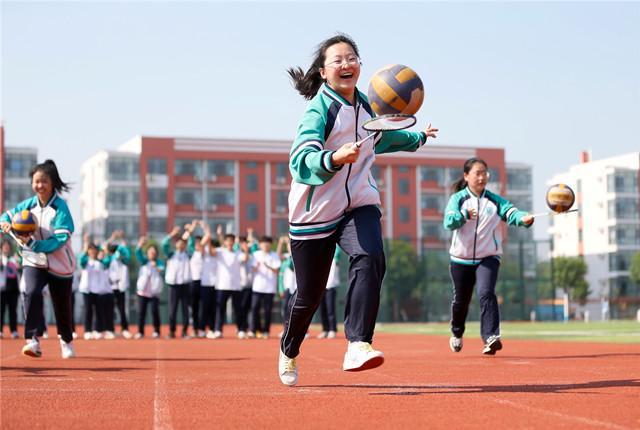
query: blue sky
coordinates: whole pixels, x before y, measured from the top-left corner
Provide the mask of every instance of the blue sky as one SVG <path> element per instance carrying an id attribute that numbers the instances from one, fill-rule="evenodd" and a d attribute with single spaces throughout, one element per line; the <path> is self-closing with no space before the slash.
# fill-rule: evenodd
<path id="1" fill-rule="evenodd" d="M 425 82 L 426 100 L 418 116 L 418 128 L 431 122 L 441 130 L 435 145 L 505 147 L 507 161 L 521 161 L 534 165 L 534 211 L 544 210 L 545 183 L 551 176 L 577 162 L 580 150 L 589 148 L 596 159 L 640 150 L 640 87 L 640 3 L 552 2 L 187 2 L 1 2 L 2 61 L 0 119 L 4 122 L 6 145 L 38 147 L 40 159 L 51 157 L 60 165 L 63 179 L 78 183 L 80 164 L 99 149 L 112 149 L 136 135 L 292 139 L 306 102 L 293 90 L 284 71 L 295 64 L 307 68 L 316 44 L 340 30 L 349 34 L 358 42 L 364 64 L 359 85 L 365 91 L 372 72 L 389 63 L 403 63 L 415 69 Z M 77 187 L 70 201 L 77 215 Z M 536 236 L 545 235 L 539 224 Z"/>

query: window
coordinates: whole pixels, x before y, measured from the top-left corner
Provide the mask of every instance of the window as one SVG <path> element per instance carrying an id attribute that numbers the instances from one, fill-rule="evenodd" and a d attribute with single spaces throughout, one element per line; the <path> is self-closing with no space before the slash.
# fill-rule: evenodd
<path id="1" fill-rule="evenodd" d="M 638 171 L 632 171 L 616 170 L 615 173 L 607 175 L 607 188 L 608 192 L 627 193 L 637 193 L 638 189 Z"/>
<path id="2" fill-rule="evenodd" d="M 444 197 L 442 194 L 428 193 L 422 193 L 421 202 L 421 209 L 433 209 L 437 210 L 442 213 L 444 212 L 445 204 Z"/>
<path id="3" fill-rule="evenodd" d="M 247 209 L 246 215 L 248 220 L 250 221 L 254 221 L 258 219 L 258 209 L 256 204 L 254 203 L 250 203 L 246 205 L 246 211 Z"/>
<path id="4" fill-rule="evenodd" d="M 246 191 L 251 192 L 256 192 L 258 189 L 258 180 L 256 175 L 254 174 L 250 174 L 245 178 L 247 178 L 246 187 Z"/>
<path id="5" fill-rule="evenodd" d="M 5 208 L 13 208 L 19 203 L 33 196 L 33 192 L 30 185 L 26 185 L 6 184 L 5 187 L 4 202 Z"/>
<path id="6" fill-rule="evenodd" d="M 234 191 L 229 189 L 209 189 L 207 192 L 207 205 L 234 205 Z"/>
<path id="7" fill-rule="evenodd" d="M 284 163 L 277 163 L 275 164 L 276 174 L 276 182 L 282 184 L 287 183 L 289 179 L 289 173 L 288 164 Z"/>
<path id="8" fill-rule="evenodd" d="M 166 159 L 157 159 L 151 158 L 147 160 L 147 174 L 167 175 L 167 164 Z"/>
<path id="9" fill-rule="evenodd" d="M 149 203 L 156 204 L 167 204 L 167 198 L 166 189 L 162 188 L 149 188 L 147 191 L 147 198 Z"/>
<path id="10" fill-rule="evenodd" d="M 404 206 L 400 206 L 399 209 L 399 219 L 400 223 L 406 223 L 410 222 L 410 212 L 408 207 Z"/>
<path id="11" fill-rule="evenodd" d="M 191 176 L 200 179 L 202 176 L 202 162 L 199 160 L 175 160 L 174 168 L 176 176 Z"/>
<path id="12" fill-rule="evenodd" d="M 609 243 L 613 245 L 613 244 L 622 245 L 640 245 L 640 227 L 633 225 L 617 225 L 619 226 L 609 228 Z"/>
<path id="13" fill-rule="evenodd" d="M 626 271 L 630 269 L 630 265 L 635 251 L 617 251 L 619 252 L 609 254 L 609 271 Z"/>
<path id="14" fill-rule="evenodd" d="M 253 161 L 248 161 L 250 162 L 246 162 L 246 167 L 250 169 L 254 169 L 257 168 L 257 162 Z"/>
<path id="15" fill-rule="evenodd" d="M 422 234 L 425 239 L 436 240 L 440 240 L 445 238 L 445 232 L 441 222 L 434 220 L 426 220 L 422 222 Z"/>
<path id="16" fill-rule="evenodd" d="M 117 158 L 113 157 L 108 160 L 108 179 L 115 181 L 137 181 L 139 177 L 138 161 L 133 159 Z"/>
<path id="17" fill-rule="evenodd" d="M 209 160 L 207 166 L 207 172 L 210 178 L 224 176 L 233 176 L 235 172 L 234 171 L 234 162 L 227 160 Z"/>
<path id="18" fill-rule="evenodd" d="M 208 219 L 208 224 L 212 232 L 216 231 L 218 225 L 221 225 L 223 230 L 223 234 L 229 233 L 237 235 L 241 234 L 245 235 L 245 232 L 240 232 L 236 231 L 236 227 L 233 218 L 221 218 L 223 217 L 217 218 Z"/>
<path id="19" fill-rule="evenodd" d="M 110 216 L 106 220 L 105 230 L 106 236 L 110 236 L 113 231 L 120 230 L 124 231 L 125 237 L 132 239 L 139 237 L 139 219 L 135 218 L 116 217 Z"/>
<path id="20" fill-rule="evenodd" d="M 638 206 L 638 200 L 633 198 L 616 198 L 618 199 L 608 201 L 608 214 L 609 218 L 636 219 L 640 218 L 640 214 Z"/>
<path id="21" fill-rule="evenodd" d="M 202 197 L 202 191 L 199 189 L 176 189 L 174 194 L 175 198 L 175 203 L 181 205 L 194 205 L 201 204 Z"/>
<path id="22" fill-rule="evenodd" d="M 528 169 L 511 169 L 507 168 L 507 189 L 510 191 L 524 191 L 531 190 L 532 186 L 532 180 L 531 171 Z"/>
<path id="23" fill-rule="evenodd" d="M 168 229 L 167 228 L 167 218 L 148 218 L 147 223 L 147 229 L 149 233 L 166 233 Z"/>
<path id="24" fill-rule="evenodd" d="M 287 235 L 289 231 L 289 224 L 287 219 L 278 219 L 276 222 L 276 234 L 279 236 L 283 235 Z"/>
<path id="25" fill-rule="evenodd" d="M 421 181 L 427 181 L 436 182 L 441 187 L 444 183 L 444 169 L 439 167 L 434 167 L 424 166 L 420 168 L 421 176 Z"/>
<path id="26" fill-rule="evenodd" d="M 408 173 L 409 171 L 409 167 L 405 165 L 402 165 L 398 166 L 398 172 L 401 173 Z"/>
<path id="27" fill-rule="evenodd" d="M 409 193 L 409 181 L 408 179 L 400 178 L 398 184 L 398 188 L 400 196 L 401 195 L 408 195 Z"/>
<path id="28" fill-rule="evenodd" d="M 108 210 L 125 210 L 134 211 L 139 209 L 139 195 L 138 190 L 133 188 L 117 187 L 110 186 L 107 190 L 106 205 Z"/>
<path id="29" fill-rule="evenodd" d="M 376 181 L 377 182 L 382 179 L 383 171 L 383 169 L 376 165 L 373 165 L 371 168 L 371 172 L 373 177 Z"/>
<path id="30" fill-rule="evenodd" d="M 288 198 L 289 192 L 287 191 L 277 191 L 276 196 L 276 205 L 278 206 L 282 206 L 287 207 L 288 205 Z"/>
<path id="31" fill-rule="evenodd" d="M 500 170 L 494 168 L 490 168 L 488 169 L 489 177 L 489 181 L 495 183 L 501 182 L 500 181 L 501 177 L 500 172 Z"/>
<path id="32" fill-rule="evenodd" d="M 5 153 L 5 178 L 15 178 L 28 179 L 31 168 L 37 164 L 37 159 L 35 154 L 19 154 Z"/>

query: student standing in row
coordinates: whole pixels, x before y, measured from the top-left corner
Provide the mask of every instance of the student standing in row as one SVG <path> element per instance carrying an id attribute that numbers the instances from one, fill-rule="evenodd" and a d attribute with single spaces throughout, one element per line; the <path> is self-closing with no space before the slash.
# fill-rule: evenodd
<path id="1" fill-rule="evenodd" d="M 272 306 L 274 297 L 277 292 L 277 286 L 278 274 L 281 263 L 280 258 L 276 252 L 271 251 L 272 242 L 272 238 L 268 236 L 262 236 L 259 241 L 259 249 L 252 254 L 253 283 L 252 292 L 252 300 L 250 324 L 249 328 L 250 332 L 250 337 L 255 337 L 259 331 L 262 338 L 268 339 L 270 331 Z M 259 315 L 263 310 L 263 318 Z"/>
<path id="2" fill-rule="evenodd" d="M 106 245 L 109 261 L 108 265 L 109 279 L 111 284 L 116 307 L 118 311 L 121 328 L 121 335 L 126 339 L 133 337 L 129 331 L 129 326 L 126 311 L 126 293 L 129 288 L 129 272 L 128 265 L 131 259 L 131 255 L 124 236 L 124 232 L 120 230 L 113 233 Z"/>
<path id="3" fill-rule="evenodd" d="M 165 274 L 165 281 L 169 287 L 170 297 L 169 296 L 170 310 L 169 321 L 170 327 L 169 338 L 175 338 L 176 334 L 177 320 L 177 312 L 179 305 L 181 310 L 183 319 L 182 334 L 182 338 L 188 338 L 189 316 L 189 296 L 191 285 L 191 279 L 190 260 L 187 250 L 187 241 L 190 235 L 190 231 L 187 228 L 181 236 L 180 228 L 176 226 L 162 241 L 162 249 L 167 258 Z M 171 249 L 171 240 L 175 241 L 174 249 Z"/>
<path id="4" fill-rule="evenodd" d="M 140 265 L 136 287 L 138 299 L 138 332 L 135 336 L 135 339 L 142 339 L 145 335 L 145 329 L 147 308 L 150 304 L 151 308 L 154 329 L 152 337 L 157 339 L 160 335 L 160 326 L 159 301 L 164 287 L 163 274 L 165 266 L 162 260 L 158 259 L 158 250 L 156 246 L 152 244 L 147 246 L 147 238 L 144 236 L 139 239 L 135 252 L 136 258 Z"/>
<path id="5" fill-rule="evenodd" d="M 14 255 L 12 246 L 8 239 L 2 239 L 1 243 L 0 266 L 0 304 L 1 308 L 0 315 L 0 338 L 3 338 L 3 330 L 6 310 L 8 315 L 11 338 L 15 339 L 19 337 L 17 329 L 17 311 L 18 301 L 20 293 L 18 284 L 19 280 L 19 272 L 20 264 Z"/>

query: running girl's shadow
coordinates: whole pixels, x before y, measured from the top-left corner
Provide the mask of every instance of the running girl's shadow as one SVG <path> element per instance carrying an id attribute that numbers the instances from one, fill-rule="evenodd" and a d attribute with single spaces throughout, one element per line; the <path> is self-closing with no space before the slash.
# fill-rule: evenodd
<path id="1" fill-rule="evenodd" d="M 127 361 L 150 362 L 160 361 L 163 362 L 208 362 L 231 361 L 240 361 L 249 360 L 249 357 L 207 358 L 172 357 L 165 357 L 161 358 L 151 357 L 113 357 L 109 356 L 101 357 L 95 357 L 83 357 L 75 359 L 77 360 L 87 360 L 110 361 Z"/>
<path id="2" fill-rule="evenodd" d="M 491 385 L 376 385 L 307 385 L 300 388 L 336 388 L 386 390 L 401 390 L 399 391 L 379 392 L 373 391 L 368 395 L 385 396 L 411 396 L 429 394 L 467 394 L 490 393 L 537 393 L 558 394 L 568 392 L 575 394 L 596 394 L 588 391 L 575 391 L 579 390 L 587 390 L 605 388 L 631 387 L 640 388 L 640 379 L 626 379 L 624 380 L 608 380 L 569 384 L 545 384 Z"/>
<path id="3" fill-rule="evenodd" d="M 13 371 L 22 372 L 22 376 L 54 377 L 68 376 L 69 375 L 50 374 L 50 372 L 55 371 L 73 372 L 76 371 L 105 372 L 120 372 L 138 370 L 146 370 L 145 368 L 131 367 L 85 367 L 81 368 L 73 367 L 12 367 L 2 366 L 0 368 L 0 372 Z"/>
<path id="4" fill-rule="evenodd" d="M 513 356 L 503 355 L 499 356 L 500 359 L 537 360 L 571 359 L 581 359 L 604 358 L 627 357 L 640 357 L 640 352 L 623 352 L 619 353 L 599 353 L 589 354 L 571 355 L 549 356 Z"/>

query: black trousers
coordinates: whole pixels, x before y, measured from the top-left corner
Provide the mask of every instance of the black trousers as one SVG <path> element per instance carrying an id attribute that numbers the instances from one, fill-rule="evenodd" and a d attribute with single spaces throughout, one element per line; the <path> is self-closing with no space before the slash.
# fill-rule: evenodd
<path id="1" fill-rule="evenodd" d="M 292 305 L 291 300 L 294 296 L 294 294 L 289 292 L 289 290 L 285 290 L 284 295 L 282 302 L 282 306 L 281 313 L 283 324 L 288 318 L 290 307 Z"/>
<path id="2" fill-rule="evenodd" d="M 144 331 L 146 322 L 146 318 L 147 308 L 150 303 L 154 328 L 154 332 L 159 333 L 160 331 L 160 324 L 159 301 L 159 297 L 146 297 L 138 295 L 138 332 L 144 336 Z"/>
<path id="3" fill-rule="evenodd" d="M 94 310 L 97 304 L 97 295 L 92 293 L 87 292 L 82 294 L 83 298 L 84 312 L 84 329 L 85 333 L 92 332 L 95 328 L 97 331 L 97 327 L 94 327 Z"/>
<path id="4" fill-rule="evenodd" d="M 106 331 L 114 331 L 114 293 L 109 293 L 107 294 L 97 294 L 97 329 L 99 332 Z"/>
<path id="5" fill-rule="evenodd" d="M 123 331 L 129 329 L 128 319 L 126 313 L 126 292 L 117 290 L 114 290 L 113 294 L 114 296 L 115 304 L 118 311 L 121 328 Z"/>
<path id="6" fill-rule="evenodd" d="M 320 304 L 320 313 L 322 328 L 324 332 L 332 331 L 337 332 L 336 304 L 337 288 L 330 288 L 325 291 L 324 297 Z"/>
<path id="7" fill-rule="evenodd" d="M 5 317 L 5 313 L 8 313 L 9 327 L 11 332 L 17 332 L 17 306 L 20 293 L 16 282 L 15 288 L 7 286 L 7 290 L 0 292 L 0 333 L 2 332 L 4 325 Z M 6 281 L 9 283 L 10 279 Z"/>
<path id="8" fill-rule="evenodd" d="M 251 311 L 252 297 L 252 291 L 251 286 L 242 288 L 240 295 L 240 304 L 239 327 L 239 331 L 248 331 L 248 326 L 249 316 Z"/>
<path id="9" fill-rule="evenodd" d="M 22 273 L 25 290 L 23 297 L 23 307 L 25 315 L 25 338 L 30 339 L 36 337 L 43 318 L 43 300 L 42 291 L 45 286 L 48 285 L 56 319 L 57 331 L 63 341 L 70 342 L 73 340 L 72 334 L 73 330 L 71 319 L 71 308 L 72 278 L 60 278 L 52 275 L 43 269 L 25 266 Z"/>
<path id="10" fill-rule="evenodd" d="M 281 350 L 290 358 L 296 357 L 312 319 L 324 295 L 336 244 L 340 246 L 349 256 L 349 284 L 345 305 L 345 335 L 350 342 L 359 341 L 372 342 L 375 325 L 380 302 L 381 287 L 386 267 L 381 230 L 381 213 L 376 206 L 363 206 L 353 210 L 341 221 L 335 233 L 327 238 L 312 240 L 291 240 L 291 249 L 295 268 L 297 287 L 281 341 Z"/>
<path id="11" fill-rule="evenodd" d="M 216 290 L 216 312 L 215 323 L 216 331 L 221 331 L 225 322 L 226 308 L 228 300 L 231 297 L 235 321 L 239 331 L 240 331 L 240 325 L 239 318 L 241 311 L 240 305 L 241 291 Z"/>
<path id="12" fill-rule="evenodd" d="M 269 334 L 271 322 L 271 316 L 274 298 L 275 294 L 255 292 L 252 293 L 251 308 L 251 318 L 249 322 L 249 330 L 255 333 L 255 332 L 259 331 L 264 334 Z M 263 310 L 264 319 L 261 318 L 261 310 Z"/>
<path id="13" fill-rule="evenodd" d="M 477 265 L 464 265 L 451 262 L 450 267 L 450 272 L 453 283 L 453 299 L 451 307 L 451 330 L 454 336 L 462 337 L 465 331 L 465 324 L 474 287 L 476 286 L 480 304 L 480 328 L 483 341 L 491 336 L 500 334 L 499 321 L 500 323 L 499 309 L 495 290 L 500 264 L 498 259 L 490 257 L 484 259 Z"/>
<path id="14" fill-rule="evenodd" d="M 206 330 L 207 326 L 211 331 L 215 330 L 216 306 L 216 289 L 212 286 L 200 286 L 200 306 L 199 323 L 198 330 Z"/>
<path id="15" fill-rule="evenodd" d="M 178 285 L 169 285 L 170 293 L 169 301 L 170 303 L 170 311 L 169 318 L 170 332 L 175 334 L 177 323 L 177 315 L 178 305 L 180 307 L 183 318 L 183 324 L 182 328 L 183 334 L 187 333 L 189 325 L 189 308 L 190 284 L 180 284 Z"/>
<path id="16" fill-rule="evenodd" d="M 201 289 L 201 280 L 192 280 L 190 287 L 190 303 L 191 315 L 194 332 L 200 327 L 200 311 Z"/>

